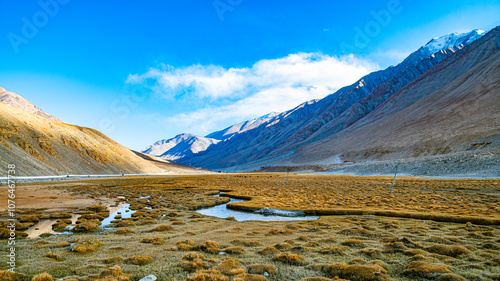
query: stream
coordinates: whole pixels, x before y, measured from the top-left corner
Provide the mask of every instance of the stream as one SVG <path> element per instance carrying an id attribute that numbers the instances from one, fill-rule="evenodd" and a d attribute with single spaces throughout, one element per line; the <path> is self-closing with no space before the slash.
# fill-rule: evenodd
<path id="1" fill-rule="evenodd" d="M 262 221 L 285 221 L 308 220 L 315 220 L 319 218 L 319 216 L 303 216 L 296 213 L 292 211 L 281 210 L 265 209 L 253 212 L 251 211 L 247 212 L 229 209 L 225 206 L 230 203 L 242 202 L 249 201 L 238 199 L 230 198 L 230 201 L 227 203 L 214 206 L 197 210 L 197 212 L 204 215 L 217 217 L 221 218 L 234 217 L 238 221 L 247 221 L 251 220 Z M 218 197 L 221 193 L 217 194 L 212 196 Z"/>

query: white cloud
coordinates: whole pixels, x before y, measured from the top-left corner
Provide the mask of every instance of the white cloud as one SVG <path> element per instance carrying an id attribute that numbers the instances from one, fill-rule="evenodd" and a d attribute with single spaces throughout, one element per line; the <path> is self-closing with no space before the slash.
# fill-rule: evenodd
<path id="1" fill-rule="evenodd" d="M 132 85 L 142 85 L 168 99 L 174 99 L 180 96 L 186 96 L 190 98 L 206 98 L 210 100 L 205 107 L 195 111 L 165 117 L 162 122 L 169 126 L 173 124 L 187 132 L 192 132 L 198 134 L 206 134 L 244 120 L 254 118 L 275 111 L 281 112 L 292 108 L 303 102 L 313 99 L 321 98 L 335 91 L 341 87 L 351 84 L 368 73 L 379 67 L 366 60 L 360 59 L 353 56 L 336 57 L 315 53 L 296 53 L 279 59 L 261 60 L 248 68 L 231 68 L 227 69 L 220 66 L 208 65 L 196 65 L 180 68 L 164 65 L 157 68 L 152 68 L 144 74 L 128 75 L 127 84 Z M 223 105 L 217 102 L 229 98 L 233 103 Z"/>

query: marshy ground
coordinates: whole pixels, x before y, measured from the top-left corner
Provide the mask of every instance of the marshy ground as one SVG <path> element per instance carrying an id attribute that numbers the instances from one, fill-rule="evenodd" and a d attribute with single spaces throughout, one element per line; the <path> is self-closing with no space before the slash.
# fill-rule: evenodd
<path id="1" fill-rule="evenodd" d="M 19 184 L 17 188 L 17 217 L 20 221 L 16 241 L 16 272 L 26 274 L 18 278 L 0 272 L 0 280 L 31 280 L 36 274 L 47 273 L 57 280 L 137 280 L 151 274 L 162 280 L 333 280 L 337 277 L 346 280 L 500 280 L 500 180 L 446 180 L 409 178 L 398 178 L 393 193 L 389 196 L 392 178 L 291 174 L 285 187 L 286 174 L 265 174 L 224 174 L 152 177 L 136 177 L 28 184 Z M 228 197 L 212 197 L 220 191 L 227 191 L 227 195 L 252 200 L 230 204 L 230 208 L 243 209 L 269 208 L 303 210 L 311 214 L 337 214 L 332 216 L 321 216 L 318 220 L 279 222 L 252 221 L 238 222 L 231 218 L 217 218 L 200 215 L 194 210 L 230 201 Z M 72 235 L 42 235 L 37 238 L 21 238 L 26 228 L 40 221 L 51 219 L 59 221 L 51 228 L 56 232 L 65 232 L 67 226 L 75 225 L 71 218 L 77 219 Z M 117 214 L 109 228 L 103 229 L 99 225 L 112 211 L 125 203 L 130 204 L 131 218 Z M 0 268 L 7 269 L 7 240 L 0 241 Z M 0 199 L 6 202 L 7 188 L 2 186 Z M 0 236 L 7 236 L 7 228 L 0 228 Z M 51 280 L 40 274 L 35 280 Z M 0 214 L 4 220 L 8 216 L 4 209 Z"/>

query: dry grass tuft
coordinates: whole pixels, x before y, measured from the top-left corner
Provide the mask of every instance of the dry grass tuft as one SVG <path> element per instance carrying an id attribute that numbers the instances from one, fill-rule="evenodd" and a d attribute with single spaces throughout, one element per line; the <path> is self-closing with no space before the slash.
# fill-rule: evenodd
<path id="1" fill-rule="evenodd" d="M 53 252 L 48 252 L 50 253 L 47 253 L 46 257 L 51 258 L 49 259 L 53 259 L 57 261 L 63 260 L 62 259 L 62 257 L 60 255 L 52 253 Z"/>
<path id="2" fill-rule="evenodd" d="M 445 238 L 439 237 L 431 237 L 425 241 L 427 241 L 427 242 L 443 244 L 449 244 L 447 245 L 453 244 L 453 242 Z"/>
<path id="3" fill-rule="evenodd" d="M 463 255 L 469 255 L 473 253 L 468 249 L 463 246 L 459 245 L 435 245 L 430 247 L 427 250 L 430 252 L 438 254 L 443 255 L 454 257 L 457 257 Z"/>
<path id="4" fill-rule="evenodd" d="M 292 230 L 288 229 L 273 229 L 267 233 L 269 234 L 267 235 L 289 235 L 295 233 Z"/>
<path id="5" fill-rule="evenodd" d="M 116 264 L 121 263 L 123 262 L 123 258 L 121 256 L 117 256 L 115 257 L 107 258 L 103 260 L 104 263 L 109 264 Z"/>
<path id="6" fill-rule="evenodd" d="M 236 239 L 230 242 L 233 244 L 238 246 L 253 247 L 260 246 L 263 245 L 259 242 L 255 241 L 249 241 L 238 239 Z"/>
<path id="7" fill-rule="evenodd" d="M 212 270 L 204 270 L 198 271 L 195 273 L 189 276 L 185 281 L 228 281 L 228 277 L 221 275 L 219 271 L 210 269 Z"/>
<path id="8" fill-rule="evenodd" d="M 78 238 L 76 242 L 70 248 L 71 251 L 79 253 L 90 253 L 95 251 L 102 245 L 98 239 L 90 238 Z"/>
<path id="9" fill-rule="evenodd" d="M 356 228 L 345 229 L 340 231 L 339 234 L 346 235 L 353 235 L 371 237 L 369 236 L 374 236 L 374 234 L 368 230 L 362 228 L 354 227 Z"/>
<path id="10" fill-rule="evenodd" d="M 53 278 L 50 274 L 46 273 L 42 273 L 37 275 L 36 275 L 30 280 L 35 281 L 52 281 L 53 279 Z"/>
<path id="11" fill-rule="evenodd" d="M 99 230 L 99 224 L 95 222 L 91 221 L 83 221 L 76 225 L 72 230 L 74 232 L 91 232 Z"/>
<path id="12" fill-rule="evenodd" d="M 262 264 L 254 264 L 247 266 L 247 272 L 251 274 L 259 274 L 263 275 L 265 273 L 272 274 L 276 271 L 276 267 L 274 265 Z"/>
<path id="13" fill-rule="evenodd" d="M 176 248 L 181 251 L 188 251 L 192 249 L 195 244 L 193 241 L 188 239 L 189 240 L 184 240 L 176 242 Z"/>
<path id="14" fill-rule="evenodd" d="M 236 281 L 266 281 L 267 279 L 266 277 L 261 275 L 252 274 L 245 273 L 245 274 L 240 275 L 236 278 L 232 280 Z"/>
<path id="15" fill-rule="evenodd" d="M 409 249 L 407 247 L 401 242 L 391 242 L 384 245 L 384 248 L 386 252 L 404 252 Z"/>
<path id="16" fill-rule="evenodd" d="M 216 254 L 220 252 L 219 247 L 219 245 L 214 241 L 208 240 L 203 243 L 193 247 L 191 248 L 195 250 L 200 250 L 209 253 Z"/>
<path id="17" fill-rule="evenodd" d="M 152 262 L 153 260 L 153 258 L 148 256 L 143 256 L 138 255 L 127 258 L 123 261 L 128 264 L 140 265 L 144 265 Z"/>
<path id="18" fill-rule="evenodd" d="M 500 265 L 500 257 L 496 257 L 498 258 L 495 258 L 486 262 L 485 264 L 491 266 L 499 267 Z"/>
<path id="19" fill-rule="evenodd" d="M 322 254 L 342 255 L 344 255 L 347 248 L 344 246 L 340 246 L 342 247 L 328 247 L 322 248 L 319 252 Z"/>
<path id="20" fill-rule="evenodd" d="M 39 216 L 35 215 L 24 215 L 19 218 L 20 223 L 21 222 L 39 222 L 40 219 Z"/>
<path id="21" fill-rule="evenodd" d="M 152 232 L 157 232 L 170 231 L 174 229 L 172 226 L 161 224 L 163 225 L 160 225 L 156 227 L 149 231 Z"/>
<path id="22" fill-rule="evenodd" d="M 135 233 L 134 231 L 128 228 L 122 228 L 117 230 L 116 229 L 115 234 L 122 235 L 130 234 Z"/>
<path id="23" fill-rule="evenodd" d="M 291 265 L 299 265 L 299 266 L 303 265 L 307 265 L 308 263 L 304 258 L 298 255 L 286 252 L 277 255 L 271 260 L 276 261 L 277 261 Z"/>
<path id="24" fill-rule="evenodd" d="M 447 273 L 442 275 L 437 278 L 438 281 L 466 281 L 466 279 L 458 275 L 451 273 Z"/>
<path id="25" fill-rule="evenodd" d="M 137 223 L 136 223 L 132 221 L 121 221 L 114 226 L 119 227 L 128 227 L 137 226 Z"/>
<path id="26" fill-rule="evenodd" d="M 232 246 L 234 247 L 229 247 L 223 250 L 225 252 L 229 254 L 240 255 L 244 253 L 244 249 L 242 247 L 238 246 Z"/>
<path id="27" fill-rule="evenodd" d="M 323 268 L 323 271 L 333 277 L 345 278 L 354 281 L 360 280 L 367 281 L 386 281 L 391 279 L 386 275 L 387 271 L 382 267 L 376 264 L 358 264 L 348 265 L 344 263 L 334 263 L 336 264 L 331 264 Z"/>
<path id="28" fill-rule="evenodd" d="M 420 277 L 424 278 L 431 279 L 439 277 L 439 276 L 447 273 L 452 273 L 449 269 L 442 265 L 433 265 L 426 263 L 428 262 L 420 261 L 412 261 L 407 267 L 405 274 L 411 276 L 416 277 Z"/>
<path id="29" fill-rule="evenodd" d="M 232 276 L 246 273 L 246 269 L 242 266 L 240 262 L 235 259 L 231 258 L 229 258 L 216 265 L 210 269 L 215 270 L 219 272 L 224 275 Z"/>
<path id="30" fill-rule="evenodd" d="M 412 240 L 412 239 L 405 236 L 400 237 L 386 240 L 388 242 L 400 242 L 405 245 L 404 246 L 412 248 L 420 247 L 420 245 Z"/>
<path id="31" fill-rule="evenodd" d="M 98 205 L 92 205 L 94 206 L 87 207 L 86 210 L 91 211 L 96 213 L 107 212 L 108 210 L 108 208 L 104 206 Z"/>
<path id="32" fill-rule="evenodd" d="M 185 260 L 203 259 L 204 259 L 204 256 L 201 254 L 199 254 L 195 252 L 189 252 L 184 255 L 182 259 Z"/>
<path id="33" fill-rule="evenodd" d="M 382 251 L 381 249 L 373 248 L 369 248 L 365 249 L 362 249 L 357 252 L 358 253 L 365 255 L 371 258 L 382 258 Z"/>
<path id="34" fill-rule="evenodd" d="M 121 268 L 117 265 L 114 266 L 109 268 L 103 271 L 99 274 L 99 279 L 102 279 L 108 281 L 129 281 L 129 277 L 123 273 Z"/>
<path id="35" fill-rule="evenodd" d="M 58 213 L 52 213 L 48 216 L 51 218 L 56 218 L 54 219 L 63 218 L 70 218 L 73 216 L 69 213 L 65 212 L 60 212 Z"/>
<path id="36" fill-rule="evenodd" d="M 360 240 L 354 239 L 349 239 L 343 242 L 342 241 L 342 245 L 353 247 L 364 247 L 364 242 Z"/>
<path id="37" fill-rule="evenodd" d="M 142 220 L 140 223 L 141 225 L 154 224 L 157 222 L 153 219 L 144 219 L 146 220 Z"/>
<path id="38" fill-rule="evenodd" d="M 11 281 L 24 281 L 24 274 L 15 272 L 11 272 L 7 270 L 0 270 L 0 280 Z"/>
<path id="39" fill-rule="evenodd" d="M 205 269 L 209 266 L 203 261 L 204 257 L 195 252 L 190 252 L 186 254 L 185 254 L 183 258 L 181 259 L 184 259 L 175 265 L 181 267 L 184 271 L 193 272 L 201 269 Z"/>
<path id="40" fill-rule="evenodd" d="M 281 252 L 274 247 L 272 246 L 266 246 L 266 247 L 258 251 L 258 254 L 266 256 L 273 256 Z"/>
<path id="41" fill-rule="evenodd" d="M 315 241 L 311 241 L 303 245 L 305 247 L 319 247 L 320 245 L 321 244 Z"/>
<path id="42" fill-rule="evenodd" d="M 300 279 L 300 281 L 331 281 L 335 280 L 340 281 L 348 281 L 350 280 L 340 279 L 338 278 L 332 279 L 324 277 L 308 277 Z"/>
<path id="43" fill-rule="evenodd" d="M 280 242 L 282 243 L 279 243 L 275 245 L 274 244 L 274 248 L 278 249 L 280 251 L 287 251 L 291 249 L 292 247 L 293 246 L 289 243 L 285 242 Z"/>
<path id="44" fill-rule="evenodd" d="M 160 237 L 157 237 L 153 238 L 145 238 L 140 241 L 142 243 L 150 243 L 156 245 L 160 245 L 164 243 L 164 240 Z"/>

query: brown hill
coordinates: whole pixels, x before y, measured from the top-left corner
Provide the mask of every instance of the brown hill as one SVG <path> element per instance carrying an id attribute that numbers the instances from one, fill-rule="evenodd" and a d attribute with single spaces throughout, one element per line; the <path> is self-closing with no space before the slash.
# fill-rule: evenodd
<path id="1" fill-rule="evenodd" d="M 3 102 L 13 107 L 24 111 L 33 114 L 37 115 L 51 121 L 63 122 L 64 121 L 43 111 L 39 108 L 30 102 L 19 95 L 13 92 L 7 92 L 4 88 L 0 87 L 0 102 Z"/>
<path id="2" fill-rule="evenodd" d="M 164 172 L 165 167 L 160 168 L 152 162 L 143 159 L 135 154 L 129 149 L 123 146 L 96 130 L 49 120 L 26 112 L 0 102 L 0 162 L 3 162 L 2 166 L 7 167 L 7 164 L 15 164 L 19 176 L 37 176 L 75 174 L 109 174 L 132 173 L 155 173 Z"/>

